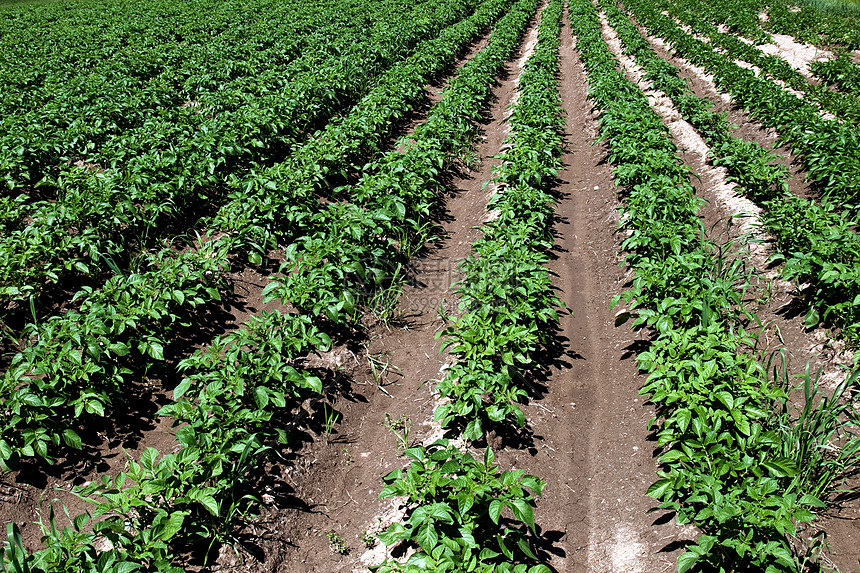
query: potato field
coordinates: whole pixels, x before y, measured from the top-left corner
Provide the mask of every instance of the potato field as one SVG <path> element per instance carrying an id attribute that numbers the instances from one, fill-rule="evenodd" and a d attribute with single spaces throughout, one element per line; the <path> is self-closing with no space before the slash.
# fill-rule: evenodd
<path id="1" fill-rule="evenodd" d="M 860 555 L 860 373 L 855 355 L 860 334 L 860 1 L 844 0 L 0 0 L 0 573 L 416 573 L 857 572 Z"/>

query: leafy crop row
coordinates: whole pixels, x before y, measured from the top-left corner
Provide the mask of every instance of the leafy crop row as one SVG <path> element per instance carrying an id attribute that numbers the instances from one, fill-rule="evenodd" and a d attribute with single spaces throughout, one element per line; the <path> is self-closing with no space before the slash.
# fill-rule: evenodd
<path id="1" fill-rule="evenodd" d="M 443 345 L 456 358 L 439 387 L 440 395 L 451 400 L 438 408 L 435 417 L 446 426 L 453 423 L 463 424 L 466 438 L 477 441 L 485 434 L 490 424 L 510 420 L 521 426 L 526 422 L 518 405 L 528 395 L 522 381 L 529 371 L 541 367 L 534 360 L 540 349 L 551 345 L 558 317 L 556 309 L 563 306 L 552 289 L 549 274 L 544 265 L 554 241 L 552 231 L 555 200 L 550 192 L 561 164 L 563 118 L 557 87 L 559 32 L 561 6 L 552 1 L 544 13 L 535 52 L 526 63 L 520 79 L 520 97 L 509 118 L 510 130 L 498 175 L 499 191 L 491 198 L 489 208 L 496 218 L 481 227 L 484 236 L 473 245 L 473 254 L 460 265 L 464 274 L 455 291 L 460 297 L 460 316 L 441 333 L 446 339 Z"/>
<path id="2" fill-rule="evenodd" d="M 811 62 L 809 66 L 810 71 L 823 80 L 827 86 L 836 86 L 841 90 L 856 97 L 860 96 L 860 67 L 856 64 L 845 54 L 841 54 L 835 58 L 827 60 Z"/>
<path id="3" fill-rule="evenodd" d="M 5 166 L 6 177 L 13 190 L 38 185 L 41 196 L 55 195 L 55 199 L 17 202 L 18 216 L 6 219 L 0 250 L 0 287 L 3 300 L 25 301 L 32 294 L 39 294 L 45 280 L 53 283 L 72 273 L 86 274 L 109 271 L 108 259 L 125 268 L 132 254 L 148 248 L 167 232 L 180 233 L 224 199 L 224 182 L 244 172 L 249 165 L 272 163 L 292 151 L 331 117 L 365 94 L 375 77 L 415 50 L 420 41 L 435 37 L 444 28 L 466 16 L 477 4 L 472 0 L 455 0 L 441 4 L 419 3 L 408 8 L 408 16 L 398 17 L 397 11 L 379 20 L 369 34 L 360 29 L 344 35 L 336 44 L 319 46 L 322 53 L 309 51 L 279 71 L 292 80 L 262 97 L 249 97 L 242 82 L 233 86 L 235 102 L 220 110 L 194 100 L 193 105 L 167 105 L 137 127 L 119 128 L 111 140 L 117 152 L 112 155 L 67 152 L 68 143 L 39 141 L 47 136 L 27 131 L 20 134 L 10 124 L 0 148 L 17 157 Z M 55 113 L 69 117 L 67 97 L 101 102 L 105 99 L 90 91 L 79 95 L 76 90 L 92 88 L 71 86 L 72 96 L 59 89 L 53 100 L 21 118 L 21 125 L 52 126 L 49 134 L 68 134 L 60 122 L 31 114 Z M 27 150 L 35 146 L 49 149 L 47 157 L 28 157 Z M 89 146 L 100 140 L 97 134 L 73 135 Z M 16 170 L 35 174 L 35 181 L 18 181 Z"/>
<path id="4" fill-rule="evenodd" d="M 860 49 L 860 32 L 856 25 L 856 18 L 848 18 L 817 9 L 814 2 L 809 3 L 805 2 L 796 3 L 785 0 L 771 0 L 768 4 L 768 21 L 762 24 L 773 32 L 791 35 L 799 41 L 820 45 L 841 45 L 848 49 Z M 724 6 L 729 3 L 720 1 L 719 4 Z"/>
<path id="5" fill-rule="evenodd" d="M 464 313 L 444 332 L 456 361 L 439 387 L 441 394 L 453 399 L 438 408 L 436 419 L 466 421 L 465 436 L 475 441 L 484 436 L 486 420 L 500 421 L 512 414 L 522 424 L 525 420 L 517 404 L 523 392 L 517 386 L 519 377 L 535 366 L 531 358 L 540 344 L 550 342 L 539 331 L 554 323 L 559 302 L 549 285 L 545 251 L 554 243 L 551 233 L 553 198 L 548 192 L 560 166 L 562 120 L 557 85 L 558 55 L 562 0 L 552 0 L 542 12 L 536 50 L 526 63 L 519 85 L 520 97 L 510 116 L 511 133 L 498 179 L 502 188 L 491 200 L 490 209 L 498 210 L 498 219 L 482 227 L 485 236 L 472 247 L 476 254 L 463 264 L 465 275 L 458 288 Z M 420 549 L 404 563 L 389 559 L 375 570 L 380 572 L 407 571 L 501 571 L 538 573 L 550 571 L 544 564 L 527 564 L 538 559 L 520 522 L 534 534 L 533 497 L 540 494 L 545 483 L 521 470 L 503 471 L 493 464 L 493 451 L 487 447 L 481 462 L 442 439 L 429 446 L 409 449 L 410 466 L 390 472 L 380 497 L 406 496 L 407 514 L 403 522 L 394 522 L 379 538 L 388 546 L 409 540 Z M 489 402 L 482 400 L 482 394 L 491 396 Z M 507 509 L 514 519 L 502 515 Z"/>
<path id="6" fill-rule="evenodd" d="M 811 520 L 830 482 L 806 474 L 818 461 L 807 458 L 810 448 L 798 447 L 798 421 L 788 413 L 786 390 L 770 381 L 766 369 L 754 359 L 755 339 L 743 326 L 758 319 L 743 303 L 747 280 L 742 258 L 731 256 L 732 245 L 718 245 L 705 238 L 703 225 L 697 214 L 701 203 L 690 182 L 691 172 L 679 161 L 665 125 L 649 106 L 646 96 L 618 70 L 618 63 L 602 39 L 600 25 L 593 4 L 583 0 L 571 5 L 571 22 L 588 75 L 589 93 L 600 111 L 600 133 L 609 145 L 608 156 L 624 198 L 622 227 L 630 233 L 622 245 L 628 252 L 626 262 L 636 274 L 631 288 L 625 295 L 635 327 L 649 328 L 654 335 L 649 348 L 638 355 L 639 366 L 650 374 L 641 392 L 657 405 L 656 436 L 662 450 L 660 478 L 647 492 L 661 502 L 660 507 L 675 512 L 678 523 L 694 522 L 703 535 L 678 558 L 679 572 L 708 565 L 722 571 L 736 570 L 741 565 L 771 572 L 798 570 L 789 538 L 797 532 L 797 523 Z M 807 443 L 821 438 L 813 433 L 805 436 Z M 815 410 L 813 392 L 809 393 L 809 408 Z"/>
<path id="7" fill-rule="evenodd" d="M 786 194 L 788 169 L 782 165 L 776 163 L 776 156 L 769 150 L 754 142 L 746 141 L 732 136 L 733 127 L 725 115 L 711 111 L 713 103 L 694 94 L 686 82 L 680 77 L 678 68 L 657 55 L 648 42 L 639 32 L 624 12 L 608 1 L 601 0 L 600 4 L 612 26 L 617 32 L 626 53 L 630 54 L 643 69 L 652 86 L 669 96 L 682 116 L 693 125 L 709 146 L 709 160 L 715 165 L 724 166 L 728 173 L 728 180 L 742 189 L 745 194 L 758 198 L 769 198 Z"/>
<path id="8" fill-rule="evenodd" d="M 700 12 L 705 3 L 700 0 L 686 0 L 678 2 L 659 4 L 662 9 L 668 9 L 670 16 L 690 26 L 695 34 L 705 37 L 710 45 L 720 50 L 730 58 L 747 62 L 759 68 L 764 77 L 780 80 L 790 87 L 803 93 L 805 100 L 819 104 L 822 109 L 830 112 L 842 120 L 855 126 L 860 118 L 860 101 L 849 95 L 829 90 L 823 85 L 811 83 L 780 56 L 766 54 L 757 47 L 743 41 L 731 33 L 723 33 L 715 26 L 707 22 Z"/>
<path id="9" fill-rule="evenodd" d="M 625 4 L 649 31 L 667 39 L 682 55 L 714 74 L 719 87 L 729 91 L 735 101 L 749 109 L 754 118 L 779 130 L 781 135 L 801 156 L 812 178 L 817 180 L 824 196 L 820 202 L 797 198 L 740 181 L 741 187 L 752 200 L 767 202 L 762 220 L 776 240 L 785 268 L 786 277 L 800 284 L 810 283 L 804 293 L 809 307 L 806 317 L 806 326 L 813 327 L 823 320 L 841 327 L 846 338 L 856 343 L 860 326 L 857 302 L 860 302 L 860 260 L 857 255 L 860 244 L 853 229 L 852 214 L 858 212 L 851 196 L 856 194 L 859 179 L 853 179 L 860 171 L 860 162 L 854 148 L 860 149 L 860 143 L 855 132 L 844 125 L 824 120 L 807 104 L 773 84 L 739 67 L 701 42 L 687 35 L 649 3 L 629 0 Z M 751 158 L 730 153 L 718 162 L 741 166 Z M 714 151 L 718 155 L 724 152 L 718 145 Z M 754 173 L 765 173 L 764 168 L 756 168 Z"/>
<path id="10" fill-rule="evenodd" d="M 145 307 L 123 304 L 123 320 L 136 328 L 103 329 L 104 315 L 117 312 L 97 302 L 105 296 L 103 289 L 82 291 L 76 297 L 80 305 L 76 313 L 67 313 L 28 327 L 43 336 L 33 344 L 25 337 L 23 350 L 5 377 L 3 396 L 9 395 L 0 444 L 0 460 L 13 462 L 21 455 L 44 455 L 46 445 L 60 443 L 63 436 L 67 445 L 78 444 L 72 425 L 78 422 L 71 407 L 82 402 L 89 406 L 84 411 L 100 414 L 123 389 L 119 366 L 107 364 L 110 354 L 93 361 L 88 348 L 136 347 L 128 338 L 151 340 L 156 343 L 143 348 L 142 359 L 161 360 L 161 350 L 169 338 L 173 322 L 152 314 L 151 305 L 165 303 L 165 317 L 180 308 L 187 313 L 196 297 L 179 295 L 200 276 L 207 284 L 226 271 L 226 256 L 248 242 L 239 233 L 225 236 L 200 243 L 192 254 L 183 255 L 201 261 L 199 272 L 186 275 L 151 266 L 142 282 L 136 273 L 129 280 L 117 275 L 106 287 L 117 300 L 136 300 L 135 284 L 157 281 L 163 294 L 148 301 Z M 316 171 L 279 167 L 278 173 L 290 174 L 278 182 L 294 192 L 289 196 L 276 193 L 280 189 L 266 179 L 258 189 L 270 194 L 261 198 L 280 218 L 277 223 L 262 217 L 249 220 L 234 218 L 234 228 L 243 223 L 262 234 L 291 240 L 310 232 L 314 225 L 325 225 L 332 212 L 327 215 L 313 193 L 325 182 L 326 169 L 332 169 L 357 155 L 357 146 L 364 150 L 376 148 L 393 121 L 402 116 L 419 95 L 421 85 L 405 87 L 403 82 L 426 79 L 439 71 L 470 40 L 503 12 L 510 0 L 497 0 L 483 4 L 472 16 L 450 28 L 437 39 L 423 44 L 412 58 L 385 75 L 378 85 L 343 121 L 327 127 L 319 144 L 307 146 L 295 155 L 291 167 L 316 165 Z M 236 208 L 244 202 L 245 214 L 254 213 L 249 196 L 235 197 Z M 284 216 L 293 213 L 292 228 L 285 227 Z M 206 300 L 212 300 L 218 292 L 205 289 Z M 336 215 L 336 228 L 343 230 L 345 223 Z M 23 382 L 36 376 L 37 382 L 32 387 Z M 88 344 L 90 336 L 97 336 L 98 344 Z M 348 248 L 337 239 L 333 248 Z M 365 232 L 359 228 L 345 231 L 352 234 Z M 340 253 L 331 260 L 348 260 Z M 364 215 L 360 212 L 355 214 L 360 222 Z M 273 242 L 261 241 L 269 249 Z M 84 369 L 78 361 L 89 364 Z M 54 404 L 47 411 L 44 404 Z M 27 447 L 37 441 L 40 445 Z"/>
<path id="11" fill-rule="evenodd" d="M 98 504 L 93 518 L 100 517 L 91 534 L 82 530 L 89 517 L 76 518 L 74 528 L 46 533 L 47 550 L 28 556 L 15 543 L 15 530 L 6 555 L 49 570 L 158 570 L 170 571 L 171 552 L 168 542 L 181 531 L 183 539 L 219 541 L 228 536 L 235 519 L 257 500 L 248 487 L 250 471 L 288 439 L 288 431 L 275 417 L 297 397 L 322 390 L 320 379 L 291 365 L 295 359 L 315 350 L 327 350 L 332 338 L 324 331 L 354 325 L 361 303 L 390 276 L 386 273 L 409 252 L 407 245 L 427 235 L 431 204 L 442 185 L 442 171 L 470 141 L 475 129 L 462 128 L 478 118 L 482 103 L 489 96 L 489 85 L 520 35 L 535 2 L 517 4 L 498 24 L 487 47 L 465 65 L 403 151 L 395 150 L 371 166 L 356 186 L 340 189 L 336 195 L 353 201 L 332 201 L 307 214 L 309 232 L 290 246 L 282 275 L 265 290 L 269 298 L 286 298 L 299 313 L 272 312 L 251 319 L 244 328 L 215 340 L 211 346 L 181 363 L 186 377 L 174 392 L 175 401 L 160 413 L 174 417 L 182 451 L 160 457 L 154 450 L 147 450 L 139 463 L 132 463 L 130 471 L 112 480 L 105 478 L 79 493 Z M 96 539 L 109 539 L 114 550 L 96 551 Z M 497 14 L 505 9 L 504 1 L 492 3 Z M 74 551 L 66 551 L 72 539 L 77 540 Z"/>

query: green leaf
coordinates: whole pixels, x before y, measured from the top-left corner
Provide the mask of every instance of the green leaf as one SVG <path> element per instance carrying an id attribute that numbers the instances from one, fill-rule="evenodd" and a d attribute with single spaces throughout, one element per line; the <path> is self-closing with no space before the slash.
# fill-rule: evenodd
<path id="1" fill-rule="evenodd" d="M 716 396 L 721 403 L 725 406 L 727 410 L 732 410 L 734 407 L 734 397 L 729 392 L 725 391 L 720 391 L 716 393 Z"/>
<path id="2" fill-rule="evenodd" d="M 751 432 L 751 428 L 749 422 L 746 417 L 744 412 L 738 409 L 733 409 L 730 413 L 738 429 L 745 435 L 749 436 Z"/>
<path id="3" fill-rule="evenodd" d="M 264 387 L 258 387 L 254 389 L 254 396 L 256 404 L 259 409 L 265 409 L 269 402 L 268 393 Z"/>
<path id="4" fill-rule="evenodd" d="M 675 413 L 674 417 L 678 424 L 679 429 L 682 433 L 686 431 L 691 419 L 691 411 L 685 408 L 681 408 Z"/>
<path id="5" fill-rule="evenodd" d="M 762 462 L 762 465 L 768 469 L 774 477 L 793 477 L 797 472 L 797 468 L 793 461 L 787 458 L 778 458 Z"/>
<path id="6" fill-rule="evenodd" d="M 803 494 L 798 501 L 799 504 L 804 505 L 809 505 L 814 507 L 823 508 L 827 505 L 817 497 L 810 494 Z"/>
<path id="7" fill-rule="evenodd" d="M 538 558 L 532 549 L 528 541 L 525 537 L 520 537 L 517 541 L 517 545 L 524 554 L 533 559 L 537 560 Z"/>
<path id="8" fill-rule="evenodd" d="M 63 433 L 63 439 L 66 444 L 70 447 L 78 450 L 82 449 L 82 441 L 80 437 L 77 433 L 70 429 L 65 429 Z"/>
<path id="9" fill-rule="evenodd" d="M 811 308 L 806 315 L 804 319 L 804 326 L 807 330 L 813 328 L 818 325 L 820 321 L 820 317 L 818 312 L 815 308 Z"/>
<path id="10" fill-rule="evenodd" d="M 668 464 L 676 461 L 682 458 L 687 458 L 683 451 L 674 449 L 667 452 L 661 456 L 659 460 L 661 464 Z"/>
<path id="11" fill-rule="evenodd" d="M 439 536 L 435 529 L 432 522 L 428 522 L 423 524 L 415 536 L 415 540 L 424 551 L 429 553 L 438 544 Z"/>
<path id="12" fill-rule="evenodd" d="M 320 378 L 315 376 L 307 375 L 303 378 L 308 387 L 317 393 L 322 393 L 322 382 Z"/>
<path id="13" fill-rule="evenodd" d="M 393 522 L 387 530 L 378 534 L 378 538 L 384 545 L 389 546 L 404 538 L 407 530 L 400 522 Z"/>
<path id="14" fill-rule="evenodd" d="M 674 481 L 668 478 L 663 479 L 659 480 L 650 486 L 645 494 L 656 499 L 662 499 L 667 490 L 671 487 Z"/>
<path id="15" fill-rule="evenodd" d="M 693 565 L 699 560 L 700 556 L 698 554 L 688 551 L 679 556 L 677 560 L 677 573 L 685 573 L 690 570 Z"/>
<path id="16" fill-rule="evenodd" d="M 155 466 L 155 461 L 159 453 L 155 448 L 147 447 L 141 455 L 140 460 L 140 464 L 145 470 L 152 471 Z"/>
<path id="17" fill-rule="evenodd" d="M 154 341 L 150 341 L 148 345 L 147 354 L 154 359 L 159 361 L 164 360 L 163 351 L 164 353 L 163 345 L 158 342 Z"/>
<path id="18" fill-rule="evenodd" d="M 174 401 L 178 401 L 187 391 L 191 386 L 193 381 L 189 378 L 184 378 L 176 387 L 173 392 L 173 397 Z"/>
<path id="19" fill-rule="evenodd" d="M 499 523 L 500 515 L 503 507 L 503 503 L 497 499 L 495 499 L 490 503 L 489 510 L 489 515 L 493 522 L 497 524 Z"/>
<path id="20" fill-rule="evenodd" d="M 187 425 L 178 429 L 175 434 L 178 441 L 185 447 L 192 447 L 197 445 L 196 431 L 193 426 Z"/>
<path id="21" fill-rule="evenodd" d="M 187 512 L 176 511 L 171 514 L 169 518 L 161 523 L 161 531 L 157 534 L 158 539 L 165 541 L 169 540 L 181 530 L 184 519 L 187 514 Z"/>
<path id="22" fill-rule="evenodd" d="M 216 517 L 220 516 L 219 515 L 219 505 L 213 496 L 208 494 L 197 497 L 196 500 L 211 514 Z"/>
<path id="23" fill-rule="evenodd" d="M 109 350 L 117 356 L 126 356 L 130 352 L 130 348 L 126 344 L 119 342 L 113 343 L 108 346 Z"/>
<path id="24" fill-rule="evenodd" d="M 535 528 L 533 510 L 530 504 L 528 504 L 524 499 L 514 499 L 509 505 L 516 518 L 526 523 L 532 531 Z"/>

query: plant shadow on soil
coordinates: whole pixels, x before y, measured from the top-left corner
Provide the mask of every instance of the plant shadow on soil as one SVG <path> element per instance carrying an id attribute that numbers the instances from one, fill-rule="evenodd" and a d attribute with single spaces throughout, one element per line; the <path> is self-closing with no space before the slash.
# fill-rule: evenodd
<path id="1" fill-rule="evenodd" d="M 173 547 L 189 571 L 204 571 L 207 563 L 211 564 L 214 557 L 227 549 L 238 552 L 239 548 L 259 563 L 265 563 L 267 552 L 275 545 L 298 547 L 294 543 L 276 534 L 284 511 L 291 510 L 306 514 L 326 514 L 326 505 L 321 503 L 307 503 L 290 483 L 292 474 L 308 472 L 307 461 L 302 454 L 306 447 L 321 438 L 330 444 L 349 444 L 349 439 L 338 435 L 331 423 L 343 415 L 335 406 L 338 400 L 344 399 L 351 402 L 367 402 L 367 398 L 354 390 L 356 383 L 350 374 L 329 368 L 305 365 L 304 369 L 322 380 L 323 396 L 307 392 L 295 399 L 281 415 L 272 418 L 286 420 L 278 427 L 288 433 L 288 443 L 284 445 L 269 444 L 276 452 L 261 466 L 255 466 L 254 472 L 248 474 L 248 481 L 235 497 L 250 495 L 257 499 L 231 532 L 229 541 L 216 541 L 210 549 L 207 541 L 195 544 L 178 543 Z"/>

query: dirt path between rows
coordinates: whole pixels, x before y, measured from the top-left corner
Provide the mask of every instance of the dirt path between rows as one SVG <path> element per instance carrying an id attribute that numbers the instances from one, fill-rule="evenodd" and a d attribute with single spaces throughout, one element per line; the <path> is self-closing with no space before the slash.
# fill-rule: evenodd
<path id="1" fill-rule="evenodd" d="M 413 284 L 404 288 L 395 314 L 399 317 L 388 326 L 373 326 L 367 343 L 360 349 L 340 348 L 338 361 L 353 390 L 352 398 L 335 405 L 343 418 L 328 440 L 318 440 L 298 454 L 297 464 L 287 475 L 293 507 L 274 508 L 266 521 L 277 520 L 277 529 L 269 522 L 264 563 L 250 564 L 224 558 L 222 571 L 315 572 L 367 571 L 368 566 L 382 562 L 387 549 L 370 538 L 400 516 L 396 500 L 378 500 L 383 476 L 406 463 L 392 425 L 402 434 L 402 422 L 409 428 L 406 439 L 410 445 L 425 443 L 439 437 L 439 428 L 431 422 L 437 400 L 433 392 L 446 360 L 434 335 L 445 325 L 438 313 L 443 304 L 449 313 L 457 307 L 450 286 L 459 278 L 455 265 L 469 254 L 471 245 L 480 235 L 476 227 L 485 221 L 489 190 L 483 186 L 491 177 L 508 128 L 504 120 L 515 97 L 520 68 L 535 44 L 537 21 L 533 21 L 518 53 L 507 65 L 493 92 L 494 100 L 484 119 L 482 132 L 468 166 L 460 164 L 449 185 L 441 222 L 446 236 L 428 249 L 427 253 L 413 262 Z M 487 44 L 483 41 L 477 43 L 459 66 Z M 438 101 L 440 84 L 430 92 L 431 102 Z"/>
<path id="2" fill-rule="evenodd" d="M 671 544 L 686 533 L 670 523 L 654 524 L 659 515 L 646 513 L 655 503 L 643 494 L 655 478 L 654 445 L 648 440 L 647 423 L 654 412 L 637 393 L 644 380 L 637 370 L 633 352 L 634 336 L 626 327 L 615 328 L 610 302 L 629 278 L 620 266 L 617 201 L 610 166 L 604 163 L 605 147 L 593 144 L 598 128 L 587 94 L 585 76 L 566 15 L 562 32 L 560 90 L 567 115 L 567 147 L 558 190 L 556 259 L 549 266 L 562 299 L 572 311 L 561 319 L 561 337 L 569 353 L 551 373 L 546 398 L 524 409 L 534 430 L 537 453 L 530 459 L 522 451 L 514 454 L 515 465 L 536 473 L 549 483 L 538 505 L 537 516 L 546 536 L 559 538 L 551 564 L 560 572 L 657 572 L 671 567 L 675 559 Z"/>

